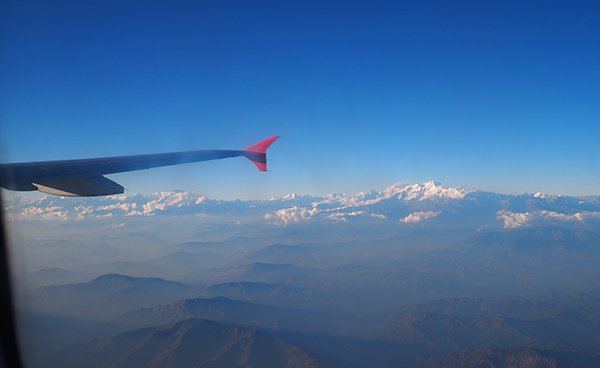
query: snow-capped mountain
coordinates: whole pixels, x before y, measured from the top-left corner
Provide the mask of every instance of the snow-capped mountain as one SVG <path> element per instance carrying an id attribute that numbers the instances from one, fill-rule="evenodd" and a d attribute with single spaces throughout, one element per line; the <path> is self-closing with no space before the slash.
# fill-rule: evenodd
<path id="1" fill-rule="evenodd" d="M 468 189 L 451 187 L 447 188 L 434 181 L 430 181 L 425 183 L 408 185 L 404 186 L 396 184 L 390 186 L 383 191 L 384 197 L 386 198 L 396 198 L 399 200 L 416 200 L 420 201 L 431 200 L 451 200 L 462 199 L 468 194 L 474 191 Z"/>
<path id="2" fill-rule="evenodd" d="M 5 203 L 5 212 L 10 220 L 80 221 L 87 219 L 154 216 L 234 216 L 281 226 L 317 221 L 339 223 L 362 221 L 386 221 L 399 226 L 413 226 L 418 223 L 461 224 L 476 224 L 480 226 L 498 226 L 510 229 L 545 222 L 555 222 L 579 224 L 600 219 L 600 197 L 575 197 L 551 195 L 540 193 L 516 195 L 507 195 L 455 187 L 447 187 L 433 181 L 420 184 L 394 184 L 381 191 L 360 192 L 355 194 L 328 194 L 321 197 L 294 193 L 278 198 L 267 200 L 216 200 L 196 193 L 179 191 L 91 198 L 70 198 L 46 197 L 36 200 L 25 197 L 14 196 Z"/>

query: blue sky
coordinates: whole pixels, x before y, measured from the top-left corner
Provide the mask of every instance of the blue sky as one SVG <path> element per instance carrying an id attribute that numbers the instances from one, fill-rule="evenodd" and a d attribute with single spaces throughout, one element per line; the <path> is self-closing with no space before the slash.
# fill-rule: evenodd
<path id="1" fill-rule="evenodd" d="M 25 2 L 10 1 L 0 13 L 0 155 L 9 162 L 133 154 L 209 148 L 242 148 L 274 134 L 283 137 L 271 149 L 270 173 L 262 174 L 242 158 L 111 176 L 134 193 L 176 189 L 193 190 L 218 198 L 264 198 L 292 192 L 319 193 L 381 189 L 396 181 L 419 182 L 434 179 L 442 183 L 510 193 L 542 191 L 563 194 L 599 194 L 600 182 L 600 21 L 600 2 L 475 1 L 355 2 L 342 1 L 208 2 L 87 1 Z"/>

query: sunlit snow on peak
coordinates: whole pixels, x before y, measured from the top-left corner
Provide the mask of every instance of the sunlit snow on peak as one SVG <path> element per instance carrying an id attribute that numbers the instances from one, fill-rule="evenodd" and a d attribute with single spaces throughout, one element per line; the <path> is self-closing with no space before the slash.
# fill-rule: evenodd
<path id="1" fill-rule="evenodd" d="M 430 181 L 422 184 L 415 184 L 400 186 L 396 184 L 392 185 L 385 189 L 383 193 L 385 198 L 396 198 L 400 200 L 417 200 L 421 201 L 430 200 L 437 200 L 441 199 L 445 200 L 456 199 L 462 199 L 469 193 L 474 191 L 461 188 L 445 187 L 434 181 Z"/>

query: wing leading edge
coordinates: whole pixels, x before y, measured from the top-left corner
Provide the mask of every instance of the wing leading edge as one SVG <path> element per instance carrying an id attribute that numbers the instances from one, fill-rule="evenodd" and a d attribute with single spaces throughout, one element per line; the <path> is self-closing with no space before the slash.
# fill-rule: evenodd
<path id="1" fill-rule="evenodd" d="M 124 193 L 124 187 L 105 177 L 106 174 L 126 172 L 165 166 L 243 156 L 252 161 L 260 171 L 267 171 L 266 151 L 279 137 L 273 136 L 242 150 L 204 150 L 128 156 L 98 158 L 74 160 L 34 162 L 26 163 L 0 164 L 0 187 L 11 190 L 26 191 L 38 190 L 50 194 L 64 196 L 99 196 Z"/>

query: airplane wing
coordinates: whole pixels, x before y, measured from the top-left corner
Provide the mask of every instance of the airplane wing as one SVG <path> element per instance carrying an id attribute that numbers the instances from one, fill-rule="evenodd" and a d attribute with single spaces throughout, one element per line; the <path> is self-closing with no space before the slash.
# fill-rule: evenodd
<path id="1" fill-rule="evenodd" d="M 26 191 L 38 190 L 42 192 L 55 195 L 76 197 L 85 196 L 100 196 L 124 193 L 124 189 L 121 185 L 103 176 L 104 175 L 180 164 L 242 156 L 251 160 L 260 171 L 267 171 L 266 151 L 279 136 L 273 136 L 242 150 L 204 150 L 127 156 L 55 161 L 0 164 L 0 187 L 11 190 Z"/>

